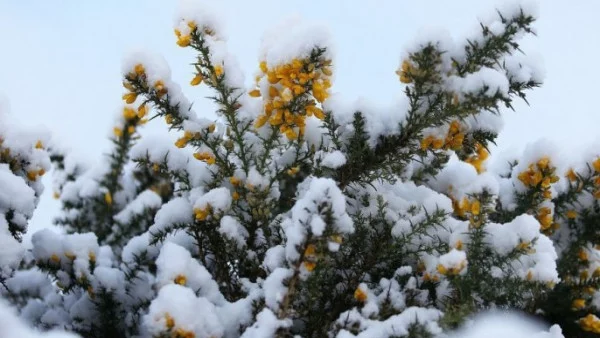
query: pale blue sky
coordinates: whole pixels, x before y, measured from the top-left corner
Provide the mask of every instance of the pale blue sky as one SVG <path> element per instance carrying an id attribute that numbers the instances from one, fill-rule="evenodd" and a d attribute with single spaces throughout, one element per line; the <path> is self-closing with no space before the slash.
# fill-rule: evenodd
<path id="1" fill-rule="evenodd" d="M 174 78 L 184 85 L 184 90 L 195 103 L 196 111 L 212 116 L 210 107 L 203 98 L 208 92 L 186 86 L 191 74 L 190 63 L 194 55 L 176 46 L 172 30 L 177 1 L 153 0 L 102 1 L 60 0 L 0 0 L 0 93 L 9 99 L 13 116 L 26 125 L 45 125 L 60 140 L 88 160 L 97 161 L 110 144 L 105 139 L 110 132 L 116 110 L 121 106 L 121 60 L 131 48 L 141 47 L 162 54 L 171 66 Z M 493 11 L 499 0 L 439 0 L 413 1 L 387 0 L 351 1 L 336 0 L 240 1 L 227 0 L 217 2 L 229 9 L 224 19 L 230 47 L 250 80 L 257 66 L 261 33 L 291 14 L 299 14 L 307 20 L 325 23 L 331 29 L 336 53 L 334 90 L 350 97 L 363 97 L 386 104 L 402 93 L 402 89 L 394 73 L 404 46 L 412 40 L 420 29 L 428 27 L 445 27 L 456 39 L 469 34 L 469 30 L 477 27 L 477 17 Z M 530 95 L 531 108 L 517 103 L 517 113 L 506 112 L 504 132 L 499 139 L 500 148 L 516 147 L 545 136 L 569 147 L 579 147 L 597 138 L 600 119 L 596 107 L 597 83 L 600 73 L 596 60 L 600 42 L 596 32 L 600 32 L 600 3 L 594 0 L 558 1 L 540 1 L 540 19 L 536 25 L 539 37 L 525 41 L 524 50 L 542 54 L 546 75 L 546 85 Z M 35 228 L 48 224 L 58 205 L 46 195 L 34 220 Z"/>

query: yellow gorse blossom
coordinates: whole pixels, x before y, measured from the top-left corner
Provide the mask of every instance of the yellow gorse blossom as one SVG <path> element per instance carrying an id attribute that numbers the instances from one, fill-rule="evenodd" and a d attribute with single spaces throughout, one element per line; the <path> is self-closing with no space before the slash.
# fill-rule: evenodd
<path id="1" fill-rule="evenodd" d="M 208 164 L 215 164 L 216 160 L 214 156 L 211 154 L 207 152 L 197 152 L 192 155 L 198 160 L 206 162 Z"/>
<path id="2" fill-rule="evenodd" d="M 184 275 L 180 274 L 175 277 L 174 282 L 175 284 L 184 285 L 185 285 L 187 281 L 187 277 Z"/>
<path id="3" fill-rule="evenodd" d="M 584 331 L 586 331 L 596 333 L 600 333 L 600 319 L 594 315 L 589 313 L 586 317 L 582 318 L 579 320 L 579 324 Z"/>
<path id="4" fill-rule="evenodd" d="M 528 188 L 539 190 L 543 199 L 548 200 L 552 199 L 551 185 L 559 181 L 559 177 L 555 175 L 556 168 L 552 165 L 551 160 L 547 157 L 543 157 L 534 164 L 530 164 L 526 170 L 518 174 L 517 178 Z M 541 207 L 537 210 L 536 217 L 540 223 L 542 231 L 550 231 L 558 226 L 558 223 L 554 223 L 554 218 L 551 210 L 547 207 Z"/>
<path id="5" fill-rule="evenodd" d="M 575 310 L 580 310 L 586 307 L 586 303 L 584 299 L 575 299 L 572 303 L 572 309 Z"/>
<path id="6" fill-rule="evenodd" d="M 254 127 L 259 128 L 268 123 L 272 126 L 279 128 L 279 132 L 291 140 L 296 139 L 304 134 L 306 116 L 313 116 L 323 120 L 325 116 L 321 108 L 317 106 L 328 98 L 331 85 L 329 77 L 332 73 L 330 68 L 331 60 L 313 60 L 306 58 L 304 59 L 294 59 L 288 63 L 269 68 L 266 62 L 262 61 L 259 66 L 263 73 L 262 77 L 266 76 L 267 80 L 270 84 L 266 93 L 261 93 L 259 89 L 252 89 L 248 94 L 252 97 L 260 97 L 264 94 L 269 94 L 264 99 L 263 113 L 256 118 Z M 303 103 L 301 107 L 294 103 L 299 102 Z"/>
<path id="7" fill-rule="evenodd" d="M 201 73 L 199 73 L 194 76 L 194 78 L 190 81 L 190 85 L 195 86 L 199 85 L 202 82 L 203 78 L 203 77 Z"/>
<path id="8" fill-rule="evenodd" d="M 203 221 L 207 219 L 210 214 L 211 209 L 210 205 L 205 206 L 207 207 L 201 208 L 196 208 L 194 209 L 194 213 L 196 220 L 201 221 Z"/>
<path id="9" fill-rule="evenodd" d="M 469 156 L 466 160 L 466 162 L 470 164 L 476 169 L 477 173 L 481 173 L 484 171 L 483 164 L 488 157 L 489 157 L 489 153 L 485 147 L 479 143 L 476 143 L 476 154 Z"/>
<path id="10" fill-rule="evenodd" d="M 110 192 L 106 192 L 104 195 L 104 199 L 107 205 L 112 205 L 113 201 L 112 196 Z"/>
<path id="11" fill-rule="evenodd" d="M 407 84 L 412 82 L 412 74 L 414 73 L 415 69 L 415 68 L 409 60 L 403 60 L 402 64 L 400 69 L 395 72 L 399 76 L 400 82 Z"/>
<path id="12" fill-rule="evenodd" d="M 367 300 L 368 296 L 366 292 L 359 287 L 359 288 L 356 289 L 354 293 L 354 298 L 359 302 L 363 303 Z"/>
<path id="13" fill-rule="evenodd" d="M 446 136 L 443 138 L 436 137 L 432 135 L 427 136 L 421 140 L 420 144 L 421 150 L 425 150 L 432 149 L 437 150 L 441 149 L 450 150 L 456 150 L 460 149 L 463 145 L 465 134 L 461 130 L 460 124 L 456 119 L 450 123 Z"/>

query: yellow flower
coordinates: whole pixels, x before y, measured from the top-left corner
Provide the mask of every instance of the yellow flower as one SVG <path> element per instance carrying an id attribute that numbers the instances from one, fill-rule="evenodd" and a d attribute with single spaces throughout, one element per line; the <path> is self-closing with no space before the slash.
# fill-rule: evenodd
<path id="1" fill-rule="evenodd" d="M 38 140 L 35 145 L 35 148 L 38 149 L 43 149 L 43 144 L 41 140 Z"/>
<path id="2" fill-rule="evenodd" d="M 147 105 L 143 104 L 139 106 L 138 109 L 137 115 L 140 119 L 146 116 L 148 111 Z"/>
<path id="3" fill-rule="evenodd" d="M 204 208 L 195 208 L 194 211 L 195 216 L 196 220 L 201 221 L 207 220 L 206 219 L 210 213 L 210 205 L 209 205 Z"/>
<path id="4" fill-rule="evenodd" d="M 187 281 L 187 279 L 185 275 L 180 274 L 176 276 L 174 280 L 175 283 L 181 285 L 185 285 Z"/>
<path id="5" fill-rule="evenodd" d="M 55 263 L 59 263 L 60 261 L 60 257 L 56 254 L 52 254 L 50 258 L 51 261 Z"/>
<path id="6" fill-rule="evenodd" d="M 267 73 L 268 70 L 266 61 L 261 61 L 259 65 L 260 68 L 263 73 Z"/>
<path id="7" fill-rule="evenodd" d="M 209 133 L 213 133 L 215 131 L 216 127 L 217 126 L 213 123 L 214 124 L 209 125 L 208 130 Z"/>
<path id="8" fill-rule="evenodd" d="M 128 107 L 124 107 L 123 110 L 123 116 L 126 120 L 130 120 L 136 117 L 137 115 L 136 111 L 132 108 Z"/>
<path id="9" fill-rule="evenodd" d="M 434 140 L 435 139 L 431 136 L 427 136 L 422 140 L 421 141 L 420 145 L 422 150 L 427 150 L 430 146 Z"/>
<path id="10" fill-rule="evenodd" d="M 460 240 L 458 240 L 455 245 L 454 247 L 458 250 L 462 250 L 463 248 L 463 242 Z"/>
<path id="11" fill-rule="evenodd" d="M 396 71 L 397 76 L 398 75 L 401 82 L 407 84 L 412 82 L 412 78 L 411 73 L 414 69 L 412 65 L 409 60 L 404 60 L 401 65 L 401 69 Z"/>
<path id="12" fill-rule="evenodd" d="M 190 45 L 191 41 L 191 37 L 188 35 L 179 35 L 177 41 L 177 45 L 181 47 L 186 47 Z"/>
<path id="13" fill-rule="evenodd" d="M 238 186 L 241 182 L 242 181 L 238 178 L 234 176 L 233 176 L 229 178 L 229 182 L 234 186 Z"/>
<path id="14" fill-rule="evenodd" d="M 91 250 L 88 254 L 89 261 L 93 263 L 94 262 L 96 261 L 96 256 L 94 252 L 92 251 Z"/>
<path id="15" fill-rule="evenodd" d="M 530 270 L 529 270 L 526 276 L 526 278 L 529 282 L 530 281 L 533 279 L 533 272 Z"/>
<path id="16" fill-rule="evenodd" d="M 179 148 L 184 148 L 187 144 L 189 140 L 187 138 L 183 137 L 181 138 L 180 138 L 175 142 L 175 146 Z"/>
<path id="17" fill-rule="evenodd" d="M 448 269 L 443 265 L 442 264 L 438 264 L 436 268 L 436 269 L 440 274 L 445 275 L 448 273 Z"/>
<path id="18" fill-rule="evenodd" d="M 310 272 L 311 272 L 315 269 L 316 265 L 316 263 L 315 262 L 305 261 L 303 264 L 306 270 Z"/>
<path id="19" fill-rule="evenodd" d="M 165 324 L 167 328 L 167 329 L 171 329 L 175 326 L 175 322 L 172 316 L 171 315 L 167 313 L 166 315 L 165 313 Z"/>
<path id="20" fill-rule="evenodd" d="M 196 30 L 197 28 L 197 24 L 193 21 L 189 21 L 188 20 L 187 25 L 191 30 L 192 31 Z"/>
<path id="21" fill-rule="evenodd" d="M 527 250 L 530 246 L 530 242 L 521 242 L 516 246 L 517 250 Z"/>
<path id="22" fill-rule="evenodd" d="M 265 125 L 268 120 L 269 120 L 269 116 L 265 115 L 260 115 L 255 121 L 254 126 L 256 129 L 260 128 Z"/>
<path id="23" fill-rule="evenodd" d="M 111 191 L 109 191 L 104 194 L 104 199 L 106 203 L 106 204 L 111 205 L 113 202 L 112 196 L 110 192 Z"/>
<path id="24" fill-rule="evenodd" d="M 37 179 L 38 172 L 33 170 L 27 172 L 27 178 L 32 181 L 36 181 Z"/>
<path id="25" fill-rule="evenodd" d="M 202 82 L 203 78 L 202 74 L 201 73 L 197 73 L 199 74 L 196 74 L 192 80 L 191 79 L 190 85 L 195 86 L 199 85 Z"/>
<path id="26" fill-rule="evenodd" d="M 552 215 L 548 214 L 547 214 L 540 217 L 538 217 L 538 221 L 540 222 L 542 231 L 543 230 L 546 230 L 550 228 L 551 227 L 553 222 L 553 218 Z"/>
<path id="27" fill-rule="evenodd" d="M 137 98 L 137 94 L 135 93 L 127 93 L 122 96 L 123 100 L 128 104 L 132 104 Z"/>
<path id="28" fill-rule="evenodd" d="M 569 219 L 575 219 L 577 216 L 577 212 L 574 210 L 568 210 L 566 213 L 566 217 Z"/>
<path id="29" fill-rule="evenodd" d="M 582 261 L 588 261 L 588 255 L 586 251 L 582 248 L 578 251 L 578 258 Z"/>
<path id="30" fill-rule="evenodd" d="M 168 124 L 172 124 L 173 122 L 173 116 L 170 114 L 166 114 L 165 117 L 165 122 Z"/>
<path id="31" fill-rule="evenodd" d="M 586 303 L 584 299 L 575 299 L 572 303 L 572 309 L 576 310 L 580 310 L 586 307 Z"/>
<path id="32" fill-rule="evenodd" d="M 276 87 L 272 86 L 270 86 L 269 89 L 269 96 L 272 98 L 276 97 L 280 95 L 279 91 Z"/>
<path id="33" fill-rule="evenodd" d="M 354 293 L 354 298 L 358 301 L 362 303 L 363 303 L 367 300 L 368 296 L 366 292 L 364 291 L 363 291 L 360 287 L 356 289 Z"/>
<path id="34" fill-rule="evenodd" d="M 330 235 L 330 240 L 335 243 L 340 244 L 342 243 L 343 239 L 344 238 L 340 235 L 332 235 L 331 237 Z"/>
<path id="35" fill-rule="evenodd" d="M 590 313 L 586 317 L 582 318 L 579 320 L 579 324 L 585 332 L 586 331 L 596 333 L 600 333 L 600 319 L 594 315 Z"/>
<path id="36" fill-rule="evenodd" d="M 471 203 L 471 213 L 476 216 L 480 214 L 480 212 L 481 206 L 479 201 L 477 200 L 476 200 Z"/>
<path id="37" fill-rule="evenodd" d="M 133 92 L 134 90 L 135 92 L 135 89 L 133 85 L 134 84 L 132 84 L 126 80 L 124 80 L 123 83 L 123 87 L 128 90 Z"/>
<path id="38" fill-rule="evenodd" d="M 598 158 L 594 161 L 592 163 L 593 166 L 595 171 L 598 172 L 600 172 L 600 157 Z"/>
<path id="39" fill-rule="evenodd" d="M 198 160 L 206 162 L 208 164 L 213 164 L 217 161 L 215 161 L 215 157 L 211 154 L 207 152 L 198 152 L 193 154 L 193 156 Z"/>
<path id="40" fill-rule="evenodd" d="M 222 75 L 224 71 L 222 66 L 218 65 L 214 67 L 214 71 L 216 76 L 220 76 Z"/>
<path id="41" fill-rule="evenodd" d="M 543 157 L 542 159 L 538 160 L 537 165 L 538 168 L 542 170 L 547 169 L 549 165 L 550 161 L 551 160 L 547 157 Z"/>
<path id="42" fill-rule="evenodd" d="M 130 135 L 131 134 L 135 133 L 135 126 L 128 126 L 127 131 Z"/>
<path id="43" fill-rule="evenodd" d="M 253 89 L 255 90 L 251 90 L 248 94 L 249 96 L 254 97 L 259 97 L 261 96 L 261 92 L 257 89 Z"/>
<path id="44" fill-rule="evenodd" d="M 285 134 L 288 139 L 289 140 L 293 140 L 297 138 L 298 136 L 298 134 L 292 128 L 288 128 L 285 133 Z"/>
<path id="45" fill-rule="evenodd" d="M 60 196 L 59 192 L 54 192 L 53 194 L 53 198 L 55 199 L 59 199 L 60 197 Z"/>
<path id="46" fill-rule="evenodd" d="M 232 199 L 235 201 L 239 200 L 240 196 L 240 194 L 236 191 L 235 190 L 232 194 Z"/>
<path id="47" fill-rule="evenodd" d="M 118 138 L 122 136 L 122 129 L 118 127 L 114 127 L 113 130 L 113 134 Z"/>
<path id="48" fill-rule="evenodd" d="M 136 64 L 134 67 L 134 72 L 139 76 L 144 75 L 145 73 L 145 69 L 143 65 L 141 64 Z"/>
<path id="49" fill-rule="evenodd" d="M 569 169 L 565 175 L 565 176 L 569 181 L 573 182 L 577 180 L 578 178 L 578 177 L 574 170 L 572 169 L 573 168 Z"/>
<path id="50" fill-rule="evenodd" d="M 296 167 L 293 167 L 287 170 L 287 174 L 291 176 L 293 176 L 299 172 L 300 168 L 298 166 L 294 166 Z"/>

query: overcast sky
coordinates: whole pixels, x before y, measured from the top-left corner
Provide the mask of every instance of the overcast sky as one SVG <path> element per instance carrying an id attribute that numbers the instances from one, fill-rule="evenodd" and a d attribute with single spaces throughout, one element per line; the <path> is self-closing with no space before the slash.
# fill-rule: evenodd
<path id="1" fill-rule="evenodd" d="M 103 1 L 61 0 L 0 0 L 0 94 L 8 98 L 14 118 L 27 126 L 44 125 L 60 141 L 88 161 L 99 161 L 109 145 L 105 138 L 111 131 L 115 113 L 121 106 L 121 59 L 131 50 L 140 47 L 162 54 L 170 64 L 174 79 L 184 85 L 184 91 L 194 101 L 197 112 L 213 116 L 204 98 L 207 92 L 186 86 L 192 74 L 190 63 L 194 55 L 176 46 L 172 28 L 178 1 L 154 0 L 107 0 Z M 446 29 L 457 39 L 478 28 L 477 17 L 491 13 L 500 0 L 429 0 L 425 1 L 375 0 L 364 1 L 342 0 L 264 1 L 218 0 L 229 12 L 224 18 L 230 49 L 238 58 L 250 82 L 258 62 L 258 50 L 262 33 L 288 16 L 298 14 L 307 20 L 321 22 L 330 28 L 335 46 L 335 80 L 333 90 L 350 97 L 362 97 L 386 105 L 403 92 L 395 74 L 404 46 L 413 40 L 419 29 L 431 27 Z M 517 103 L 517 112 L 506 112 L 504 132 L 499 139 L 499 148 L 519 147 L 540 138 L 552 139 L 568 150 L 580 148 L 598 137 L 599 117 L 597 107 L 599 70 L 598 63 L 600 20 L 600 2 L 594 0 L 540 1 L 540 18 L 536 25 L 538 37 L 525 41 L 523 47 L 529 55 L 540 54 L 546 71 L 546 81 L 543 87 L 530 94 L 530 107 Z M 49 198 L 52 189 L 49 185 L 31 226 L 37 228 L 47 225 L 57 209 L 57 203 Z"/>

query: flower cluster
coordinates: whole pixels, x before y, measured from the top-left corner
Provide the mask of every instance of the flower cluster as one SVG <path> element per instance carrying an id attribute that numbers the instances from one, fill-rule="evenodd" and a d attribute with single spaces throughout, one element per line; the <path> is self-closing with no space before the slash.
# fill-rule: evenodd
<path id="1" fill-rule="evenodd" d="M 455 120 L 450 123 L 445 138 L 437 138 L 432 135 L 430 135 L 422 139 L 420 145 L 422 150 L 432 149 L 459 150 L 463 145 L 465 135 L 463 131 L 461 131 L 461 126 L 459 121 Z"/>
<path id="2" fill-rule="evenodd" d="M 489 156 L 489 152 L 488 151 L 481 143 L 477 142 L 475 146 L 475 154 L 469 156 L 465 161 L 466 162 L 470 164 L 476 169 L 477 173 L 482 173 L 484 170 L 483 163 L 487 160 Z"/>
<path id="3" fill-rule="evenodd" d="M 547 157 L 543 157 L 537 161 L 537 163 L 528 165 L 528 169 L 518 174 L 518 178 L 521 183 L 531 191 L 534 199 L 540 200 L 540 205 L 545 201 L 550 201 L 552 197 L 551 185 L 559 181 L 559 177 L 555 174 L 556 168 L 551 163 L 550 159 Z M 549 206 L 543 205 L 536 210 L 536 217 L 540 223 L 542 231 L 548 231 L 554 230 L 559 225 L 554 222 L 553 210 Z"/>
<path id="4" fill-rule="evenodd" d="M 304 134 L 306 124 L 305 120 L 307 116 L 314 116 L 322 120 L 325 115 L 320 104 L 328 98 L 331 85 L 330 77 L 332 73 L 330 68 L 331 60 L 323 59 L 319 53 L 314 53 L 310 57 L 302 59 L 294 59 L 289 63 L 269 67 L 265 60 L 260 63 L 261 74 L 256 79 L 257 83 L 263 90 L 256 88 L 247 93 L 252 97 L 264 97 L 264 112 L 255 120 L 255 127 L 260 128 L 268 122 L 273 128 L 279 128 L 279 132 L 286 135 L 289 140 L 296 139 Z"/>

